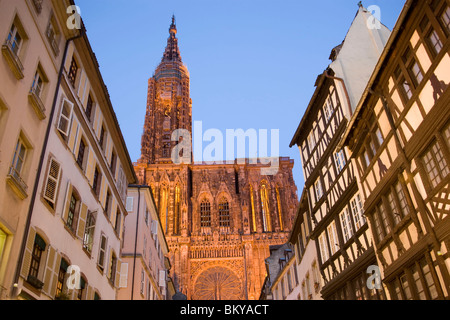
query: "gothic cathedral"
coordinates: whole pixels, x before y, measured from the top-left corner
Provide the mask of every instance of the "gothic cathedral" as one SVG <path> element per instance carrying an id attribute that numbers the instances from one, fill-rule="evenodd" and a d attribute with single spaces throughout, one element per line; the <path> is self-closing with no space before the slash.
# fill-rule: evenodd
<path id="1" fill-rule="evenodd" d="M 175 129 L 185 129 L 192 133 L 192 101 L 190 97 L 190 86 L 189 73 L 182 61 L 178 44 L 176 23 L 174 17 L 169 30 L 170 36 L 161 62 L 148 82 L 148 98 L 142 142 L 141 157 L 135 165 L 135 170 L 141 184 L 150 186 L 170 250 L 171 276 L 178 292 L 182 292 L 191 300 L 258 300 L 266 274 L 265 259 L 270 256 L 269 247 L 286 243 L 294 221 L 298 202 L 297 191 L 292 174 L 293 160 L 286 158 L 279 158 L 279 171 L 274 175 L 262 175 L 261 168 L 265 165 L 247 160 L 209 164 L 202 163 L 174 164 L 171 159 L 171 152 L 177 143 L 170 140 Z"/>

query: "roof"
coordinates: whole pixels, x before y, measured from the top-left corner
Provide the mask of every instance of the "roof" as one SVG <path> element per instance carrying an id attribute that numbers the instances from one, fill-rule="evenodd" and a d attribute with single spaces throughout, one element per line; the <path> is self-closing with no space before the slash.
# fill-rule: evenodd
<path id="1" fill-rule="evenodd" d="M 379 75 L 383 65 L 392 50 L 401 30 L 402 30 L 402 26 L 407 16 L 412 8 L 413 3 L 418 0 L 407 0 L 403 9 L 387 43 L 375 68 L 373 73 L 355 110 L 351 119 L 350 120 L 342 137 L 338 144 L 337 149 L 342 148 L 348 143 L 348 139 L 351 133 L 356 126 L 359 118 L 362 111 L 362 108 L 369 95 L 373 85 L 378 76 Z"/>

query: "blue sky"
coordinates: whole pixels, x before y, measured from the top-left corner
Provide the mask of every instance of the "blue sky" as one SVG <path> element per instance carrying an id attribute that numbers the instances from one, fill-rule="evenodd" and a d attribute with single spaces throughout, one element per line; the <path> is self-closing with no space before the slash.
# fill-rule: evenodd
<path id="1" fill-rule="evenodd" d="M 183 61 L 189 69 L 191 78 L 191 97 L 193 101 L 193 121 L 203 121 L 203 131 L 213 128 L 222 131 L 225 137 L 226 129 L 280 129 L 280 155 L 295 159 L 294 176 L 300 194 L 304 184 L 298 147 L 289 148 L 290 142 L 314 91 L 316 77 L 325 70 L 330 63 L 328 59 L 331 50 L 342 42 L 357 12 L 357 0 L 327 0 L 317 1 L 295 0 L 173 0 L 169 1 L 129 0 L 75 0 L 81 11 L 91 44 L 96 55 L 125 139 L 132 161 L 136 161 L 140 155 L 140 145 L 145 115 L 147 92 L 147 82 L 160 62 L 169 36 L 168 30 L 173 13 L 176 17 L 179 43 Z M 363 2 L 364 6 L 376 5 L 381 8 L 381 22 L 392 30 L 405 2 L 404 0 L 372 0 Z"/>

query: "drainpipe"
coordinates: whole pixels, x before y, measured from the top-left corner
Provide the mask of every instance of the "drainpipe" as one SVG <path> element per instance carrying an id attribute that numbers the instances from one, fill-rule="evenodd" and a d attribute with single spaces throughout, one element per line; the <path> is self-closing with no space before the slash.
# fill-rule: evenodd
<path id="1" fill-rule="evenodd" d="M 18 281 L 20 276 L 20 269 L 22 265 L 26 244 L 26 242 L 29 232 L 33 210 L 36 199 L 37 191 L 39 183 L 39 179 L 41 175 L 51 128 L 56 110 L 56 106 L 58 98 L 59 92 L 60 87 L 63 75 L 64 66 L 66 61 L 69 44 L 75 40 L 80 38 L 85 35 L 85 30 L 83 25 L 79 34 L 67 40 L 65 46 L 64 53 L 60 68 L 51 111 L 50 114 L 42 149 L 32 194 L 31 196 L 29 208 L 23 237 L 18 261 L 16 268 L 14 281 L 14 285 L 12 289 L 11 295 L 14 296 L 14 292 L 18 285 Z"/>
<path id="2" fill-rule="evenodd" d="M 131 296 L 131 300 L 133 300 L 134 294 L 135 271 L 136 267 L 137 250 L 138 234 L 139 220 L 140 206 L 141 186 L 137 186 L 138 190 L 138 201 L 137 210 L 136 223 L 135 242 L 134 249 L 133 266 L 132 281 Z"/>

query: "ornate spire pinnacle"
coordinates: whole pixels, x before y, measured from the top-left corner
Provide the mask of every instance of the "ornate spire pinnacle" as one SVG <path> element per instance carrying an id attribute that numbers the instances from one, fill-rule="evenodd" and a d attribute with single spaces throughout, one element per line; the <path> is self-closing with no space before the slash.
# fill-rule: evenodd
<path id="1" fill-rule="evenodd" d="M 167 46 L 164 53 L 162 61 L 168 62 L 169 61 L 177 61 L 181 62 L 181 57 L 178 45 L 178 40 L 176 37 L 177 32 L 175 16 L 173 14 L 172 19 L 172 23 L 170 26 L 169 30 L 170 36 L 168 40 Z"/>
<path id="2" fill-rule="evenodd" d="M 172 18 L 172 23 L 169 30 L 170 34 L 176 34 L 177 32 L 176 24 L 175 15 L 173 15 Z"/>

